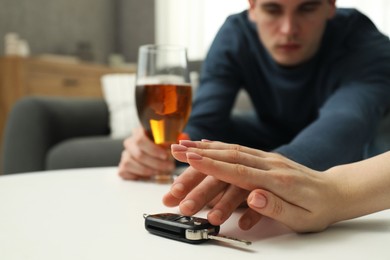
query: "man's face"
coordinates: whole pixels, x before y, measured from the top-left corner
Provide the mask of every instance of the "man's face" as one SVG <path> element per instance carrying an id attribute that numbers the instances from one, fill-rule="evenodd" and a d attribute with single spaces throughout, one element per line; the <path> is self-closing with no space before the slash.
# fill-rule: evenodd
<path id="1" fill-rule="evenodd" d="M 251 20 L 256 23 L 258 30 L 260 40 L 276 62 L 283 66 L 293 66 L 298 65 L 310 59 L 315 54 L 319 47 L 327 20 L 333 17 L 335 10 L 335 0 L 249 0 L 250 5 L 249 14 Z"/>

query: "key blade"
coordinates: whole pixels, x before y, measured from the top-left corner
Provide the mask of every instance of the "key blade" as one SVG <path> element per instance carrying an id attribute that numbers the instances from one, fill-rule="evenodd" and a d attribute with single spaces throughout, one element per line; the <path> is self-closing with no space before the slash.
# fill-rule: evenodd
<path id="1" fill-rule="evenodd" d="M 208 235 L 208 239 L 211 239 L 223 242 L 230 243 L 235 243 L 244 244 L 248 246 L 252 244 L 252 242 L 250 241 L 240 239 L 231 237 L 223 236 Z"/>

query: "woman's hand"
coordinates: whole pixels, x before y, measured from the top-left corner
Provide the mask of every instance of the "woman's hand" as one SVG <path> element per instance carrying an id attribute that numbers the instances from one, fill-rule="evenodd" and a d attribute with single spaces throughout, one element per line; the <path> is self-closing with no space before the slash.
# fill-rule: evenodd
<path id="1" fill-rule="evenodd" d="M 194 214 L 222 193 L 208 215 L 209 222 L 218 225 L 224 222 L 241 203 L 246 200 L 249 208 L 241 218 L 239 224 L 242 229 L 249 229 L 259 221 L 262 215 L 267 216 L 283 223 L 296 232 L 319 231 L 324 229 L 331 224 L 339 220 L 338 212 L 342 211 L 343 201 L 338 183 L 333 180 L 333 174 L 326 174 L 312 170 L 275 153 L 270 153 L 237 145 L 206 141 L 200 142 L 183 141 L 178 145 L 172 145 L 172 153 L 176 159 L 187 162 L 191 165 L 173 184 L 170 192 L 164 196 L 163 202 L 169 206 L 179 205 L 181 212 L 188 215 Z"/>
<path id="2" fill-rule="evenodd" d="M 212 207 L 208 215 L 208 218 L 211 223 L 215 225 L 219 225 L 226 221 L 236 208 L 240 206 L 245 202 L 249 192 L 236 186 L 217 179 L 212 176 L 208 176 L 198 171 L 192 167 L 188 167 L 173 183 L 170 192 L 164 196 L 163 201 L 166 206 L 179 206 L 181 213 L 185 215 L 192 215 L 196 213 L 206 206 Z M 197 143 L 190 141 L 181 141 L 181 145 L 172 145 L 172 154 L 178 161 L 187 162 L 186 152 L 189 150 L 184 144 L 190 147 L 195 145 Z M 254 216 L 259 219 L 262 216 Z"/>

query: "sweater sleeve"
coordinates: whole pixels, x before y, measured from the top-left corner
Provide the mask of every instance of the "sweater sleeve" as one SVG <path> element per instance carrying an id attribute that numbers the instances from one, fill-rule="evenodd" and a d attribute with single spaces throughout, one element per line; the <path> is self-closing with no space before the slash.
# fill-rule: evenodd
<path id="1" fill-rule="evenodd" d="M 224 134 L 227 134 L 227 129 L 229 126 L 230 115 L 238 92 L 241 86 L 240 80 L 241 77 L 235 61 L 235 51 L 238 47 L 238 43 L 242 37 L 238 36 L 239 32 L 233 23 L 228 19 L 217 34 L 211 46 L 202 68 L 200 85 L 195 95 L 191 116 L 185 130 L 190 136 L 192 140 L 198 140 L 204 138 L 213 140 L 224 139 Z"/>
<path id="2" fill-rule="evenodd" d="M 368 140 L 372 138 L 376 128 L 385 108 L 384 103 L 381 105 L 372 105 L 379 100 L 380 91 L 373 91 L 368 93 L 364 90 L 368 87 L 363 84 L 357 84 L 352 86 L 348 86 L 341 88 L 332 95 L 321 110 L 319 116 L 316 120 L 297 135 L 290 143 L 280 147 L 274 151 L 280 153 L 298 162 L 310 167 L 320 170 L 324 170 L 332 166 L 362 159 L 363 151 Z M 388 93 L 382 93 L 388 97 Z M 386 91 L 390 92 L 390 88 Z"/>

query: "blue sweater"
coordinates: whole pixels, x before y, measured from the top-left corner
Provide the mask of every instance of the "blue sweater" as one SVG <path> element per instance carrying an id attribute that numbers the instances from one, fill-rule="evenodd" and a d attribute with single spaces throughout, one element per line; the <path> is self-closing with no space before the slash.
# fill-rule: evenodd
<path id="1" fill-rule="evenodd" d="M 247 11 L 229 17 L 216 35 L 202 68 L 200 87 L 197 91 L 190 119 L 185 131 L 190 135 L 192 140 L 207 139 L 236 143 L 264 150 L 278 152 L 293 160 L 318 170 L 323 170 L 335 165 L 362 159 L 365 146 L 373 137 L 379 122 L 384 113 L 390 106 L 390 43 L 388 38 L 379 32 L 368 18 L 354 9 L 338 9 L 336 16 L 328 22 L 319 50 L 313 58 L 306 63 L 293 68 L 282 67 L 275 63 L 260 41 L 255 25 L 247 19 Z M 254 115 L 243 118 L 232 117 L 232 109 L 238 92 L 242 87 L 247 91 L 254 106 Z"/>

